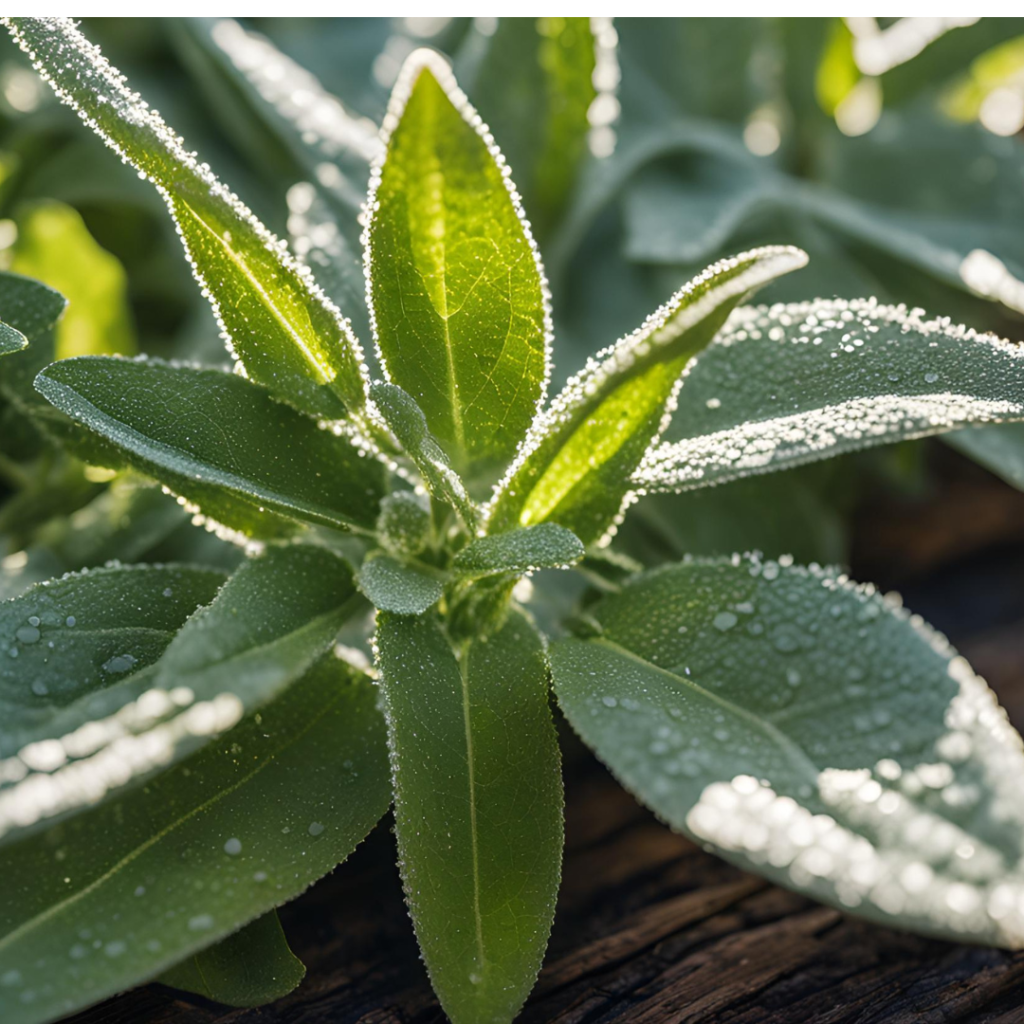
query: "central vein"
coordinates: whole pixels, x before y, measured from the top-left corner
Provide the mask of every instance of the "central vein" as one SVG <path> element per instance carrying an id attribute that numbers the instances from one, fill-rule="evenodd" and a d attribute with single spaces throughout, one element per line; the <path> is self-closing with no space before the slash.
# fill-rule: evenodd
<path id="1" fill-rule="evenodd" d="M 480 900 L 480 876 L 475 781 L 474 754 L 470 710 L 468 666 L 469 668 L 469 652 L 467 648 L 460 661 L 460 675 L 462 694 L 464 726 L 467 757 L 473 886 L 473 906 L 477 946 L 481 968 L 485 962 L 483 928 Z"/>

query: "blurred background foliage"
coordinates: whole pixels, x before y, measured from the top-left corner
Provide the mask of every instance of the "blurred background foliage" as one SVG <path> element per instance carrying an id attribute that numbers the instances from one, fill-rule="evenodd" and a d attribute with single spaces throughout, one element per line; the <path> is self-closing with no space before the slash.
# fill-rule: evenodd
<path id="1" fill-rule="evenodd" d="M 1020 340 L 1024 330 L 1024 19 L 572 19 L 126 19 L 85 19 L 84 31 L 226 183 L 311 266 L 371 349 L 361 269 L 359 212 L 391 86 L 406 55 L 421 44 L 444 51 L 508 158 L 537 234 L 553 290 L 559 378 L 637 324 L 688 278 L 719 257 L 765 243 L 794 243 L 810 252 L 810 267 L 768 288 L 758 301 L 875 295 Z M 173 499 L 131 475 L 94 470 L 58 448 L 34 423 L 31 378 L 49 359 L 81 354 L 138 352 L 223 366 L 228 359 L 158 195 L 58 104 L 12 44 L 0 46 L 0 267 L 52 284 L 71 301 L 54 337 L 0 363 L 0 598 L 60 571 L 120 560 L 184 560 L 230 565 L 241 553 L 195 526 Z M 641 560 L 758 548 L 770 555 L 846 563 L 850 512 L 873 487 L 922 492 L 930 483 L 920 441 L 689 494 L 648 499 L 629 517 L 620 545 Z M 949 441 L 1019 488 L 1024 486 L 1024 427 L 1013 425 L 963 431 Z"/>

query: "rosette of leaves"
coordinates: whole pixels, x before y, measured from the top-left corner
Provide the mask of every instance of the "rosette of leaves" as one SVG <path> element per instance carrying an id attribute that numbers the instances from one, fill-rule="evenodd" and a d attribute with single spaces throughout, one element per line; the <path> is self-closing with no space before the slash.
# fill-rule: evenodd
<path id="1" fill-rule="evenodd" d="M 364 236 L 367 309 L 383 379 L 374 381 L 353 328 L 311 275 L 195 156 L 69 21 L 9 18 L 10 33 L 64 102 L 159 190 L 238 365 L 236 373 L 147 359 L 85 356 L 39 365 L 27 360 L 61 315 L 61 298 L 23 278 L 4 279 L 0 369 L 28 422 L 92 465 L 130 469 L 161 484 L 250 554 L 231 575 L 197 564 L 119 564 L 62 575 L 0 604 L 0 1000 L 4 1022 L 39 1024 L 152 978 L 241 1006 L 278 998 L 302 979 L 273 911 L 347 857 L 392 803 L 406 898 L 428 973 L 443 1009 L 456 1024 L 512 1021 L 528 996 L 544 956 L 559 884 L 563 794 L 551 700 L 620 781 L 668 824 L 742 866 L 856 915 L 924 933 L 1013 948 L 1024 945 L 1024 748 L 988 689 L 946 642 L 896 602 L 831 570 L 748 556 L 681 561 L 638 575 L 614 553 L 615 530 L 634 502 L 965 425 L 1024 420 L 1024 362 L 1016 345 L 902 307 L 833 299 L 764 307 L 743 305 L 754 290 L 808 262 L 801 249 L 764 246 L 712 264 L 548 399 L 553 343 L 547 286 L 540 255 L 498 146 L 437 53 L 420 49 L 407 59 L 385 118 L 370 185 Z M 596 587 L 561 625 L 543 630 L 523 578 L 541 568 L 579 573 Z"/>

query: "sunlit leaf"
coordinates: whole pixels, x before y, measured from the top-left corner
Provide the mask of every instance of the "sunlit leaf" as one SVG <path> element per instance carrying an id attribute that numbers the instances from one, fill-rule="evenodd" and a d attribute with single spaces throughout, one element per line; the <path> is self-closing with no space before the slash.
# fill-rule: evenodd
<path id="1" fill-rule="evenodd" d="M 587 153 L 588 113 L 597 93 L 594 83 L 597 43 L 588 17 L 499 18 L 496 31 L 486 40 L 486 50 L 470 92 L 481 114 L 499 140 L 504 153 L 514 170 L 527 210 L 541 233 L 559 214 Z"/>
<path id="2" fill-rule="evenodd" d="M 549 934 L 559 878 L 562 840 L 562 788 L 556 739 L 548 704 L 545 659 L 540 639 L 520 613 L 513 613 L 504 629 L 488 641 L 467 642 L 458 660 L 433 617 L 378 616 L 377 643 L 383 707 L 388 723 L 394 780 L 396 827 L 406 893 L 421 949 L 436 993 L 453 1024 L 512 1021 L 533 985 Z"/>
<path id="3" fill-rule="evenodd" d="M 247 532 L 260 531 L 265 509 L 279 516 L 343 529 L 372 530 L 383 488 L 383 467 L 372 457 L 288 407 L 274 401 L 266 390 L 234 374 L 168 364 L 158 361 L 83 357 L 50 365 L 37 379 L 37 388 L 53 405 L 115 446 L 140 471 L 155 478 L 217 520 Z"/>
<path id="4" fill-rule="evenodd" d="M 515 451 L 545 394 L 551 328 L 546 288 L 538 254 L 501 156 L 453 79 L 448 66 L 431 51 L 420 50 L 407 60 L 394 94 L 385 127 L 388 137 L 386 158 L 373 174 L 367 237 L 367 268 L 378 348 L 390 380 L 412 395 L 424 412 L 430 428 L 459 468 L 470 462 L 507 459 Z"/>
<path id="5" fill-rule="evenodd" d="M 249 1007 L 267 1004 L 286 995 L 298 986 L 305 974 L 305 966 L 290 950 L 276 911 L 271 911 L 219 942 L 203 950 L 160 975 L 157 980 L 166 985 L 198 994 L 208 999 L 233 1006 Z"/>
<path id="6" fill-rule="evenodd" d="M 75 210 L 61 203 L 45 202 L 30 205 L 19 212 L 17 240 L 13 249 L 12 270 L 41 281 L 58 291 L 68 300 L 69 308 L 57 327 L 55 359 L 84 355 L 120 354 L 130 355 L 135 352 L 135 336 L 128 302 L 126 273 L 120 261 L 98 245 Z"/>
<path id="7" fill-rule="evenodd" d="M 832 573 L 740 558 L 702 561 L 659 569 L 588 609 L 597 637 L 556 641 L 550 653 L 557 698 L 575 728 L 625 785 L 669 824 L 737 864 L 848 912 L 923 933 L 1010 947 L 1024 946 L 1024 816 L 1018 794 L 1024 773 L 1024 747 L 986 686 L 940 637 L 896 603 Z"/>
<path id="8" fill-rule="evenodd" d="M 532 427 L 524 447 L 495 494 L 490 512 L 489 529 L 493 533 L 550 520 L 571 529 L 585 545 L 600 539 L 620 514 L 632 488 L 629 479 L 647 450 L 664 429 L 688 362 L 709 343 L 737 303 L 758 286 L 806 264 L 806 255 L 797 249 L 778 247 L 752 251 L 712 266 L 685 286 L 631 334 L 589 361 Z"/>
<path id="9" fill-rule="evenodd" d="M 176 222 L 188 256 L 233 349 L 251 377 L 301 408 L 328 417 L 357 412 L 364 406 L 365 372 L 360 347 L 341 315 L 278 241 L 204 164 L 199 163 L 153 109 L 144 102 L 69 19 L 8 19 L 10 32 L 57 95 L 118 153 L 156 185 Z"/>
<path id="10" fill-rule="evenodd" d="M 150 979 L 296 895 L 347 857 L 384 812 L 390 798 L 384 737 L 371 686 L 330 655 L 255 717 L 245 720 L 211 746 L 138 790 L 37 836 L 0 850 L 0 868 L 6 881 L 0 901 L 0 961 L 4 969 L 0 995 L 0 1015 L 6 1024 L 42 1024 Z"/>
<path id="11" fill-rule="evenodd" d="M 692 369 L 664 443 L 648 455 L 633 480 L 647 491 L 683 490 L 829 457 L 847 450 L 948 431 L 967 424 L 1024 419 L 1024 348 L 940 319 L 926 320 L 922 311 L 879 305 L 871 301 L 816 300 L 808 303 L 739 309 Z"/>

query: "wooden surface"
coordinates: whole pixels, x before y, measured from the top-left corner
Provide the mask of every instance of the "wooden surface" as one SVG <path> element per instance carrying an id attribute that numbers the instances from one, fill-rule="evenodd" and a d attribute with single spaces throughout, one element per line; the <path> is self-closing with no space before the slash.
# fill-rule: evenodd
<path id="1" fill-rule="evenodd" d="M 521 1018 L 523 1024 L 764 1024 L 951 1024 L 1009 1024 L 1024 1022 L 1024 955 L 919 939 L 859 922 L 736 870 L 664 828 L 620 789 L 574 742 L 568 742 L 567 849 L 560 907 L 545 967 Z M 347 864 L 281 912 L 285 930 L 310 972 L 298 991 L 272 1008 L 235 1012 L 150 985 L 78 1016 L 75 1024 L 437 1024 L 444 1020 L 429 987 L 402 900 L 388 821 L 383 823 Z M 875 507 L 859 539 L 882 584 L 902 588 L 909 606 L 935 619 L 994 686 L 1019 728 L 1024 721 L 1024 499 L 971 470 L 951 488 L 915 503 Z M 934 525 L 921 528 L 924 509 Z M 984 515 L 985 531 L 974 528 Z"/>

